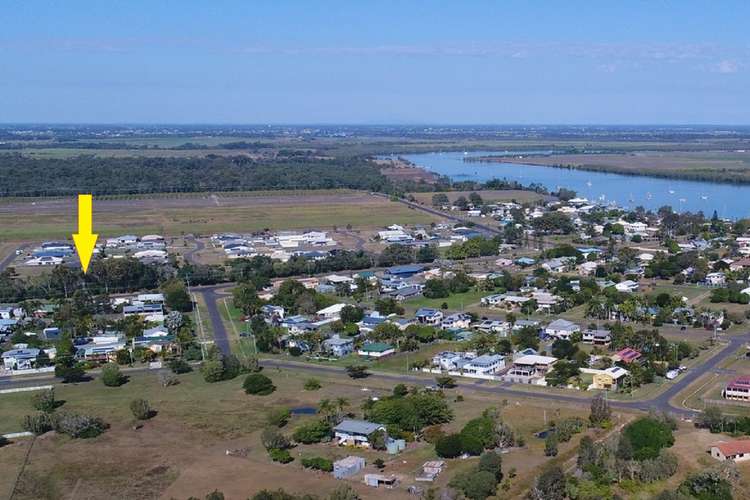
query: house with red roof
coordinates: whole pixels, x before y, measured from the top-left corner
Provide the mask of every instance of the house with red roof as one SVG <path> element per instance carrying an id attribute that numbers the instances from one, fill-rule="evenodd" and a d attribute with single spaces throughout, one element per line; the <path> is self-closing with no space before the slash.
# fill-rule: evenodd
<path id="1" fill-rule="evenodd" d="M 746 439 L 742 440 L 736 440 L 717 443 L 710 448 L 710 452 L 712 457 L 720 461 L 733 460 L 731 461 L 740 462 L 750 460 L 750 439 Z"/>
<path id="2" fill-rule="evenodd" d="M 640 352 L 634 349 L 628 347 L 621 350 L 616 353 L 612 356 L 613 361 L 617 362 L 621 362 L 625 364 L 630 364 L 635 362 L 639 362 L 642 356 Z"/>
<path id="3" fill-rule="evenodd" d="M 735 378 L 728 383 L 722 392 L 722 396 L 726 399 L 750 401 L 750 376 L 745 375 Z"/>

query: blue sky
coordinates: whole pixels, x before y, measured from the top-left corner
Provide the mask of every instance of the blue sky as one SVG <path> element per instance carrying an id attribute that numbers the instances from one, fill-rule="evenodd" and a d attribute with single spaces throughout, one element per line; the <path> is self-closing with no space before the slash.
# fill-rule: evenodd
<path id="1" fill-rule="evenodd" d="M 520 124 L 527 123 L 674 124 L 690 123 L 750 124 L 750 39 L 746 31 L 750 2 L 652 1 L 648 2 L 506 1 L 237 1 L 63 1 L 5 0 L 0 17 L 0 122 L 177 123 L 362 123 Z"/>

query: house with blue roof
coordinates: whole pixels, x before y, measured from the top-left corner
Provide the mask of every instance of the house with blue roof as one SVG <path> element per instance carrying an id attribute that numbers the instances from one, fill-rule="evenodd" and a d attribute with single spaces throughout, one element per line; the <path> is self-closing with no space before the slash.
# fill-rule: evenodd
<path id="1" fill-rule="evenodd" d="M 403 278 L 408 278 L 420 273 L 424 270 L 424 266 L 416 264 L 411 264 L 407 265 L 403 265 L 390 267 L 387 271 L 389 275 L 398 277 Z"/>

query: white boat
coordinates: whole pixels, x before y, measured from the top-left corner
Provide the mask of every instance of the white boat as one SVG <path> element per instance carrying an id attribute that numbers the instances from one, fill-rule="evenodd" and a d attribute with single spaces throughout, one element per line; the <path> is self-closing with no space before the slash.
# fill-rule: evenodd
<path id="1" fill-rule="evenodd" d="M 701 198 L 703 200 L 707 200 L 708 198 L 708 196 L 704 195 L 702 195 Z"/>
<path id="2" fill-rule="evenodd" d="M 669 191 L 668 189 L 668 193 L 671 194 L 675 194 L 675 191 L 670 189 Z"/>

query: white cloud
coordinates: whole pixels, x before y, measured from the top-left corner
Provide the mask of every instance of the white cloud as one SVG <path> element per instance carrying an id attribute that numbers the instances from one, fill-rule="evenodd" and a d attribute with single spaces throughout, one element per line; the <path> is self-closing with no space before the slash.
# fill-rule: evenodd
<path id="1" fill-rule="evenodd" d="M 736 73 L 739 69 L 739 65 L 736 61 L 732 60 L 725 59 L 716 64 L 713 71 L 724 74 L 729 74 Z"/>

